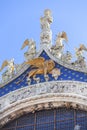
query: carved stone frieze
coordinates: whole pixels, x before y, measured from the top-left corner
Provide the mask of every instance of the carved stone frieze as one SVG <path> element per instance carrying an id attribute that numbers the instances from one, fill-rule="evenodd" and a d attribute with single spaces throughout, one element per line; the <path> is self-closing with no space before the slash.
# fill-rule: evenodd
<path id="1" fill-rule="evenodd" d="M 28 88 L 28 86 L 24 88 L 17 90 L 13 92 L 11 92 L 5 96 L 1 97 L 0 100 L 0 112 L 6 109 L 12 104 L 16 102 L 22 101 L 23 100 L 27 98 L 34 97 L 40 95 L 53 93 L 57 93 L 62 94 L 60 93 L 69 94 L 74 94 L 82 96 L 87 97 L 87 83 L 78 82 L 72 81 L 50 81 L 52 82 L 39 83 L 34 85 L 30 85 Z"/>

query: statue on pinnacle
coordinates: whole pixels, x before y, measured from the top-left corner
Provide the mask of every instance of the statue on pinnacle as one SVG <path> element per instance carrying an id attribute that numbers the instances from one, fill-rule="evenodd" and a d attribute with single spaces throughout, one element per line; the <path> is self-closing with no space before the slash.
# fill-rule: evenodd
<path id="1" fill-rule="evenodd" d="M 50 25 L 53 21 L 53 19 L 51 15 L 51 11 L 48 9 L 47 8 L 44 12 L 44 16 L 40 18 L 41 28 L 42 32 L 41 30 L 40 38 L 41 44 L 40 42 L 42 48 L 43 46 L 47 48 L 50 48 L 51 47 L 52 39 L 52 32 L 50 28 Z"/>

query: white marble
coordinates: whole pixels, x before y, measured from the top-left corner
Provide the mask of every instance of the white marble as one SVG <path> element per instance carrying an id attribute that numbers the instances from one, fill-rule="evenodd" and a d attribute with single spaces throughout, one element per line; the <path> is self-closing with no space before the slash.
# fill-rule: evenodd
<path id="1" fill-rule="evenodd" d="M 34 85 L 30 85 L 29 87 L 27 86 L 23 88 L 16 90 L 0 98 L 0 105 L 1 103 L 0 107 L 1 105 L 0 111 L 9 105 L 6 104 L 12 104 L 12 103 L 17 101 L 20 100 L 34 96 L 39 95 L 51 93 L 67 93 L 76 94 L 78 95 L 87 97 L 87 83 L 82 82 L 70 81 L 48 81 L 50 82 L 38 83 Z"/>
<path id="2" fill-rule="evenodd" d="M 17 114 L 13 115 L 17 112 L 21 110 L 19 109 L 23 109 L 23 113 L 24 109 L 28 109 L 27 108 L 26 104 L 27 105 L 34 107 L 33 109 L 35 109 L 35 104 L 37 105 L 41 105 L 40 107 L 41 107 L 40 109 L 43 109 L 41 104 L 45 103 L 49 104 L 50 101 L 53 105 L 55 102 L 57 103 L 55 107 L 61 106 L 65 104 L 67 108 L 68 107 L 71 106 L 75 107 L 79 106 L 79 108 L 87 110 L 87 83 L 82 82 L 68 81 L 49 81 L 51 82 L 38 83 L 34 85 L 27 86 L 23 88 L 16 90 L 0 98 L 0 124 L 4 124 L 5 124 L 6 121 L 3 121 L 5 120 L 9 121 L 9 115 L 14 117 L 15 119 Z M 33 111 L 30 107 L 28 112 Z M 47 105 L 47 107 L 46 110 L 48 107 Z"/>

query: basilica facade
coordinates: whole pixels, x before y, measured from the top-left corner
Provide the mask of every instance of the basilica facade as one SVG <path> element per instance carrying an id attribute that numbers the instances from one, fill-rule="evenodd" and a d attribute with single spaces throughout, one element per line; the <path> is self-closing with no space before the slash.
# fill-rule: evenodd
<path id="1" fill-rule="evenodd" d="M 56 39 L 54 43 L 52 43 L 52 33 L 51 26 L 53 19 L 50 9 L 46 9 L 43 16 L 40 19 L 41 28 L 40 39 L 40 49 L 41 50 L 37 51 L 36 46 L 36 42 L 32 39 L 26 39 L 20 49 L 24 49 L 27 45 L 27 50 L 24 54 L 25 61 L 21 64 L 15 64 L 14 59 L 8 60 L 3 61 L 0 71 L 6 68 L 5 72 L 3 72 L 2 77 L 0 84 L 0 130 L 87 130 L 87 63 L 83 55 L 83 51 L 87 51 L 86 45 L 82 44 L 75 50 L 76 60 L 72 61 L 72 54 L 68 51 L 64 51 L 65 46 L 65 42 L 69 42 L 68 41 L 67 33 L 64 31 L 60 32 L 56 35 Z"/>

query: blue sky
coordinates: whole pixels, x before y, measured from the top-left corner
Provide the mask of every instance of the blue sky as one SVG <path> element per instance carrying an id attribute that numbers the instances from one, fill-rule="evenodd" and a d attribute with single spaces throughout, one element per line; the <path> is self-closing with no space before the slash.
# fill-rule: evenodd
<path id="1" fill-rule="evenodd" d="M 43 13 L 45 9 L 50 9 L 52 12 L 53 18 L 53 22 L 51 27 L 53 35 L 52 42 L 53 40 L 53 45 L 57 33 L 63 31 L 64 31 L 67 33 L 69 41 L 68 44 L 65 45 L 66 50 L 71 51 L 71 52 L 75 57 L 75 52 L 74 48 L 79 46 L 80 43 L 84 43 L 87 47 L 87 0 L 53 0 L 55 1 L 51 0 L 0 0 L 0 66 L 5 59 L 9 60 L 14 57 L 15 61 L 15 63 L 21 63 L 24 61 L 24 57 L 23 55 L 27 48 L 23 49 L 25 50 L 20 50 L 21 47 L 25 39 L 29 38 L 27 39 L 33 38 L 36 42 L 37 49 L 39 48 L 40 44 L 40 30 L 41 32 L 40 25 L 40 17 L 43 16 Z"/>

